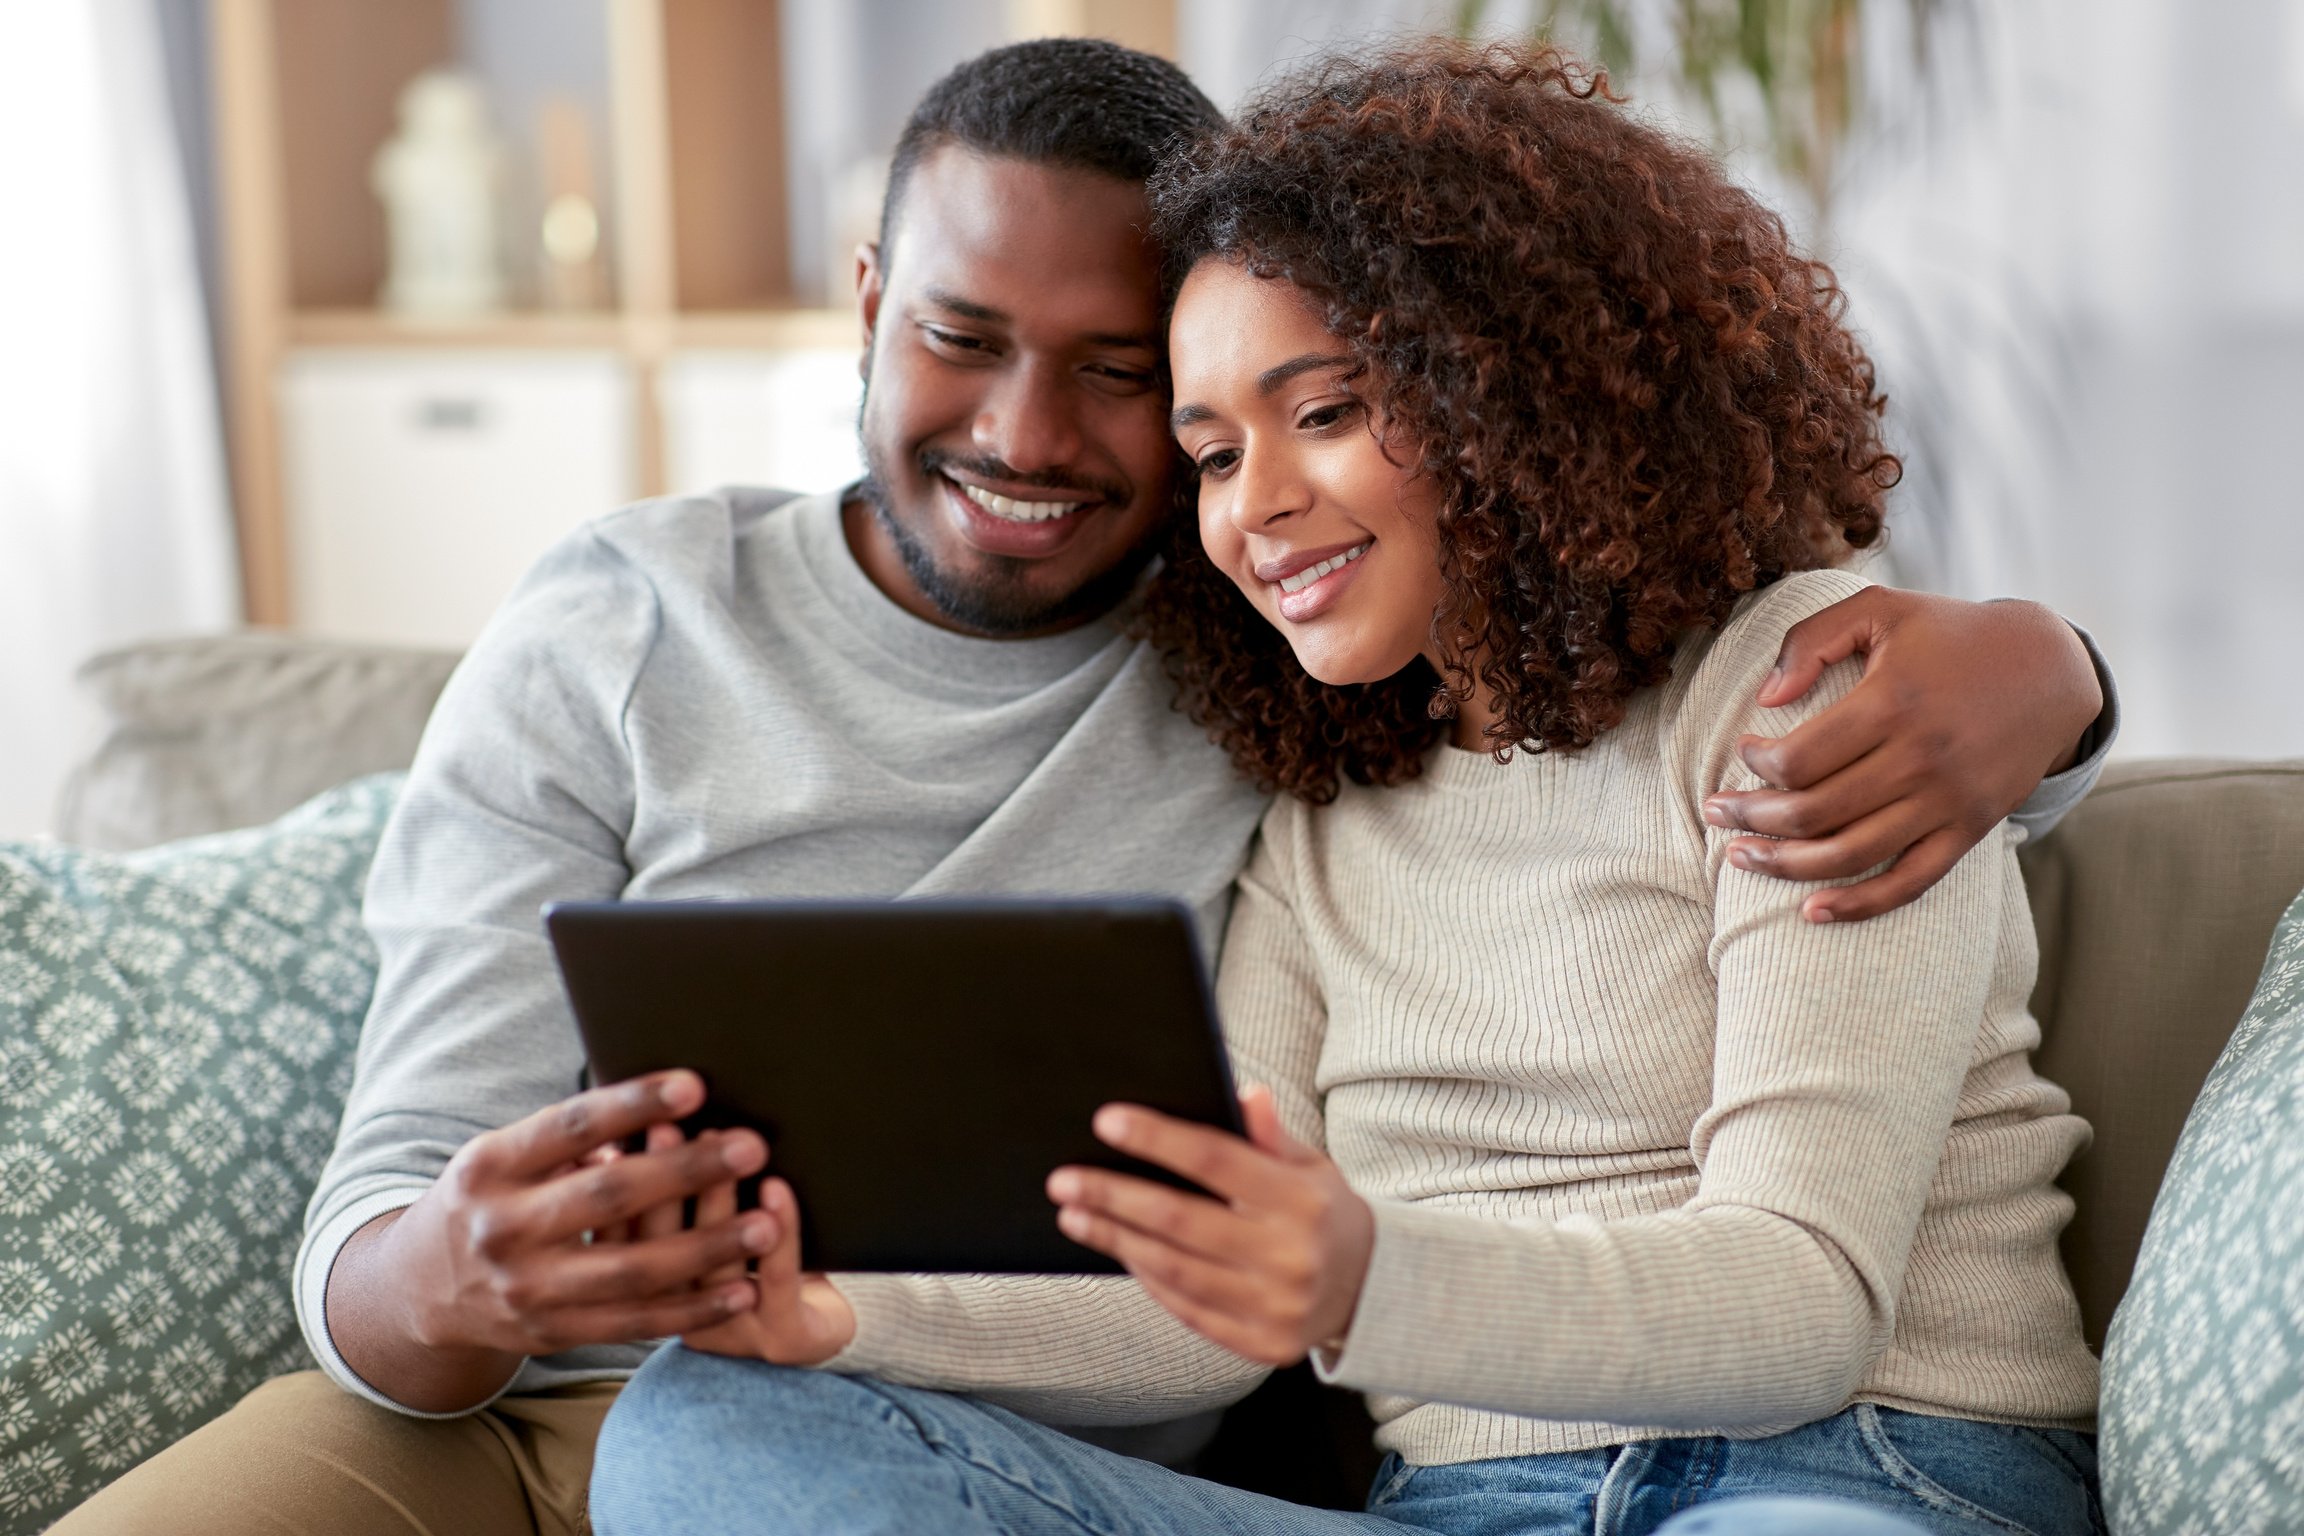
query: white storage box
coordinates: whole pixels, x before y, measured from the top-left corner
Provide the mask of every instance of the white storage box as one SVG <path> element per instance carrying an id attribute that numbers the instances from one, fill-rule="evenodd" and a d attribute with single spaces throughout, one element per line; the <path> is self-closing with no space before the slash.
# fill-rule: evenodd
<path id="1" fill-rule="evenodd" d="M 660 373 L 659 396 L 665 435 L 667 482 L 672 491 L 702 490 L 725 484 L 771 486 L 806 492 L 837 489 L 862 474 L 856 423 L 862 395 L 857 348 L 776 351 L 689 352 L 671 358 Z"/>
<path id="2" fill-rule="evenodd" d="M 302 631 L 330 637 L 438 646 L 467 645 L 535 558 L 569 530 L 634 498 L 635 474 L 633 391 L 628 366 L 607 352 L 315 350 L 294 353 L 279 375 L 293 620 Z"/>

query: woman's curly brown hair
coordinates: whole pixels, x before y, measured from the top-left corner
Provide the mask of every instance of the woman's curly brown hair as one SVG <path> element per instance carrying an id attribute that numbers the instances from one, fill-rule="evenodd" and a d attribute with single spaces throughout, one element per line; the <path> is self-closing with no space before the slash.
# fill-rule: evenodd
<path id="1" fill-rule="evenodd" d="M 1879 436 L 1883 400 L 1830 270 L 1794 251 L 1782 220 L 1730 180 L 1706 152 L 1633 119 L 1599 73 L 1554 48 L 1424 42 L 1331 62 L 1263 94 L 1234 128 L 1176 153 L 1151 180 L 1156 232 L 1169 253 L 1171 292 L 1197 261 L 1224 259 L 1301 288 L 1355 358 L 1374 417 L 1444 490 L 1440 531 L 1445 595 L 1434 620 L 1443 676 L 1420 661 L 1389 681 L 1340 689 L 1319 684 L 1203 552 L 1187 518 L 1144 607 L 1144 630 L 1166 653 L 1184 707 L 1258 784 L 1318 803 L 1334 798 L 1342 778 L 1382 785 L 1410 779 L 1477 677 L 1502 711 L 1487 739 L 1497 752 L 1583 747 L 1621 720 L 1630 694 L 1667 678 L 1674 641 L 1691 626 L 1718 627 L 1741 595 L 1792 571 L 1823 566 L 1880 537 L 1884 493 L 1901 471 Z"/>

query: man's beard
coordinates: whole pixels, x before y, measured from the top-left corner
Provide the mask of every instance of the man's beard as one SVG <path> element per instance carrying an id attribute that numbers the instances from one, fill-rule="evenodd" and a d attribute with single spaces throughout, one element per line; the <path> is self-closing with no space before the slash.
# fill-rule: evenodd
<path id="1" fill-rule="evenodd" d="M 1067 593 L 1051 598 L 1032 591 L 1027 576 L 1035 562 L 1015 557 L 978 553 L 990 570 L 964 578 L 937 565 L 928 546 L 895 514 L 887 488 L 884 457 L 867 438 L 864 444 L 867 472 L 858 489 L 897 551 L 909 578 L 929 603 L 955 627 L 986 636 L 1013 638 L 1061 630 L 1103 616 L 1119 606 L 1129 595 L 1162 544 L 1167 531 L 1164 523 L 1154 522 L 1140 542 L 1109 569 Z M 946 455 L 924 454 L 918 466 L 923 478 L 932 484 L 941 478 L 937 465 L 958 461 Z M 1018 475 L 999 466 L 980 466 L 985 477 L 1030 483 L 1035 477 Z M 1107 497 L 1107 505 L 1117 511 L 1119 500 Z"/>

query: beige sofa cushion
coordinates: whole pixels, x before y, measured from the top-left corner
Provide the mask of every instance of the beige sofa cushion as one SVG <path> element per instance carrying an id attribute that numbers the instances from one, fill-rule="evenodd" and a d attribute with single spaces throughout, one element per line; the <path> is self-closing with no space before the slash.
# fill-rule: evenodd
<path id="1" fill-rule="evenodd" d="M 2304 763 L 2159 760 L 2117 764 L 2053 834 L 2022 854 L 2040 944 L 2042 969 L 2032 1002 L 2045 1034 L 2038 1067 L 2068 1091 L 2097 1134 L 2062 1180 L 2079 1207 L 2063 1245 L 2092 1346 L 2100 1348 L 2110 1317 L 2126 1287 L 2155 1193 L 2193 1099 L 2247 1004 L 2275 924 L 2304 885 Z"/>
<path id="2" fill-rule="evenodd" d="M 104 714 L 105 731 L 98 749 L 71 775 L 57 813 L 56 833 L 65 842 L 107 850 L 135 849 L 187 836 L 266 823 L 323 790 L 368 773 L 406 768 L 435 701 L 458 657 L 453 653 L 334 643 L 253 630 L 238 634 L 141 643 L 101 654 L 82 666 L 78 681 Z"/>

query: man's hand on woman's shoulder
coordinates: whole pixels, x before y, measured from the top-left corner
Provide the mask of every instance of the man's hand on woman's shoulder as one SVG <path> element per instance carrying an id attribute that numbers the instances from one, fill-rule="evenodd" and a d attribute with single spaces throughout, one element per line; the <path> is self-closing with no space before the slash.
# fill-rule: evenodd
<path id="1" fill-rule="evenodd" d="M 1746 765 L 1774 789 L 1711 796 L 1703 814 L 1715 826 L 1761 834 L 1735 840 L 1728 855 L 1740 867 L 1799 881 L 1848 879 L 1893 859 L 1891 866 L 1867 880 L 1810 894 L 1802 911 L 1812 922 L 1859 920 L 1915 900 L 2037 789 L 2045 776 L 2068 767 L 2105 704 L 2093 663 L 2075 631 L 2056 613 L 2032 602 L 1977 602 L 1873 586 L 1794 625 L 1756 702 L 1774 708 L 1800 698 L 1833 663 L 1861 653 L 1865 677 L 1845 697 L 1782 738 L 1745 737 L 1739 748 Z"/>

